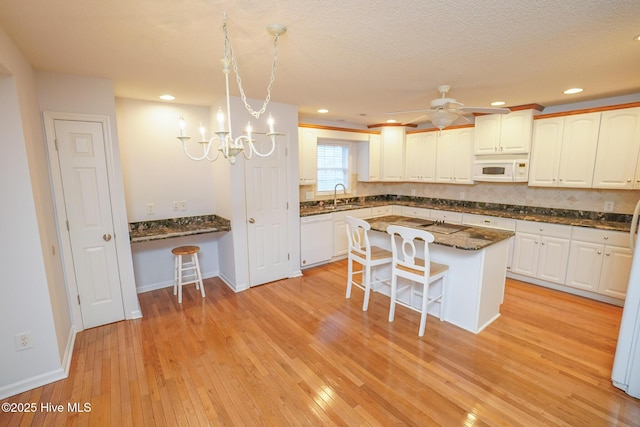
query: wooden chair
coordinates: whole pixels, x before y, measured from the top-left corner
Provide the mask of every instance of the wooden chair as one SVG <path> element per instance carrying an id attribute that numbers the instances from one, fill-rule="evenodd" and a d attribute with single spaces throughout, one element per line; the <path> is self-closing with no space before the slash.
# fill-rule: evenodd
<path id="1" fill-rule="evenodd" d="M 445 291 L 445 279 L 448 266 L 430 261 L 429 244 L 434 241 L 433 235 L 424 230 L 394 225 L 387 227 L 387 232 L 391 235 L 392 251 L 392 269 L 389 322 L 394 320 L 396 303 L 421 313 L 419 332 L 420 338 L 424 335 L 429 305 L 437 301 L 440 303 L 439 317 L 442 322 L 444 315 Z M 398 294 L 406 291 L 410 290 L 408 302 L 398 299 Z M 398 289 L 398 278 L 405 278 L 408 283 Z M 416 307 L 414 300 L 415 295 L 421 297 L 420 308 Z M 435 283 L 439 283 L 440 287 L 435 287 L 434 292 L 430 292 L 431 288 Z M 421 289 L 415 289 L 415 283 L 421 285 Z"/>
<path id="2" fill-rule="evenodd" d="M 205 294 L 198 258 L 198 253 L 200 249 L 198 246 L 182 246 L 172 249 L 172 253 L 175 254 L 174 295 L 178 294 L 178 303 L 182 303 L 182 287 L 187 284 L 196 283 L 196 289 L 200 289 L 202 297 L 204 298 Z M 191 260 L 186 262 L 183 259 L 184 256 L 191 256 Z"/>
<path id="3" fill-rule="evenodd" d="M 346 295 L 347 300 L 351 296 L 352 284 L 364 290 L 363 311 L 367 311 L 372 286 L 377 283 L 388 282 L 390 278 L 382 279 L 377 279 L 372 276 L 375 268 L 386 264 L 390 264 L 392 259 L 391 252 L 379 247 L 370 245 L 368 234 L 370 227 L 369 223 L 361 219 L 348 216 L 346 218 L 346 229 L 348 240 L 348 275 Z M 360 283 L 356 282 L 353 277 L 358 274 L 362 275 Z M 354 263 L 360 264 L 362 269 L 354 272 Z"/>

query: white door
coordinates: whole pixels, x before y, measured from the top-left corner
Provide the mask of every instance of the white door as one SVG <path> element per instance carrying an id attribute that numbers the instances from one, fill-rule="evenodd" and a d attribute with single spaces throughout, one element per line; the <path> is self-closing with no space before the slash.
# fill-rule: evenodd
<path id="1" fill-rule="evenodd" d="M 273 154 L 267 157 L 259 157 L 254 155 L 252 159 L 245 161 L 246 195 L 246 204 L 248 224 L 248 243 L 249 283 L 251 287 L 288 277 L 290 269 L 289 264 L 288 238 L 289 233 L 287 197 L 288 188 L 286 167 L 287 165 L 285 137 L 281 136 L 276 139 L 276 148 Z M 256 148 L 262 153 L 268 152 L 270 145 L 265 135 L 254 134 Z"/>
<path id="2" fill-rule="evenodd" d="M 117 261 L 110 201 L 102 124 L 98 122 L 55 120 L 54 125 L 60 171 L 62 178 L 63 193 L 75 275 L 84 328 L 89 328 L 125 319 Z"/>

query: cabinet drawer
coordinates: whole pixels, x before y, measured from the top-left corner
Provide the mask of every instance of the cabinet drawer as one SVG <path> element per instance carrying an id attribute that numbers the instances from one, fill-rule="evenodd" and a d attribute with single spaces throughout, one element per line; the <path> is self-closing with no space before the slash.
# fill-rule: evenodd
<path id="1" fill-rule="evenodd" d="M 512 231 L 516 231 L 516 220 L 495 217 L 470 214 L 463 214 L 463 224 L 468 225 L 492 228 Z"/>
<path id="2" fill-rule="evenodd" d="M 541 235 L 553 237 L 566 238 L 570 238 L 571 236 L 572 227 L 568 225 L 552 224 L 541 222 L 526 221 L 518 220 L 516 224 L 516 230 L 517 232 Z"/>
<path id="3" fill-rule="evenodd" d="M 404 206 L 401 209 L 401 215 L 404 216 L 412 217 L 429 219 L 431 216 L 431 212 L 429 209 Z"/>
<path id="4" fill-rule="evenodd" d="M 462 224 L 463 214 L 459 212 L 444 211 L 436 210 L 432 210 L 431 215 L 431 219 L 445 221 L 451 223 Z"/>
<path id="5" fill-rule="evenodd" d="M 365 208 L 361 209 L 346 210 L 339 212 L 333 212 L 333 220 L 336 221 L 340 221 L 340 220 L 344 221 L 347 216 L 351 216 L 357 218 L 366 218 L 371 216 L 371 208 Z"/>
<path id="6" fill-rule="evenodd" d="M 371 208 L 371 212 L 372 216 L 379 216 L 392 215 L 392 210 L 393 212 L 392 206 L 377 206 Z"/>
<path id="7" fill-rule="evenodd" d="M 624 247 L 629 247 L 629 233 L 607 230 L 603 230 L 574 226 L 573 229 L 572 239 L 582 241 Z"/>

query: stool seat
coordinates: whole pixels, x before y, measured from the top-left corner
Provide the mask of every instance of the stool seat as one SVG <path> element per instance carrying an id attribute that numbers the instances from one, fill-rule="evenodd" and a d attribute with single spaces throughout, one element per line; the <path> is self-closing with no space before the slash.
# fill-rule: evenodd
<path id="1" fill-rule="evenodd" d="M 204 298 L 205 294 L 198 258 L 199 246 L 187 245 L 173 248 L 171 252 L 175 255 L 175 261 L 174 265 L 175 269 L 174 280 L 174 295 L 178 294 L 178 303 L 182 303 L 182 287 L 187 284 L 196 283 L 196 289 L 200 289 L 202 297 Z M 183 256 L 190 256 L 192 260 L 185 262 L 183 261 Z"/>

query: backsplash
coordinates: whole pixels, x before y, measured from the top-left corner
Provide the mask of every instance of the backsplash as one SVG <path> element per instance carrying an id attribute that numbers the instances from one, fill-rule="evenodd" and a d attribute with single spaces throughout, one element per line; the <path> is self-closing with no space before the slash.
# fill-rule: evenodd
<path id="1" fill-rule="evenodd" d="M 419 183 L 374 183 L 358 182 L 355 173 L 351 180 L 351 195 L 359 196 L 391 195 L 421 197 L 454 201 L 478 202 L 531 207 L 596 212 L 604 212 L 604 201 L 610 201 L 614 203 L 613 213 L 632 214 L 636 204 L 640 197 L 640 190 L 609 190 L 587 189 L 557 189 L 537 187 L 528 187 L 526 183 L 513 184 L 509 183 L 480 183 L 472 185 L 462 185 Z M 306 192 L 315 190 L 314 186 L 300 186 L 300 202 L 306 202 L 305 197 Z M 332 200 L 334 195 L 316 198 L 315 200 Z"/>

